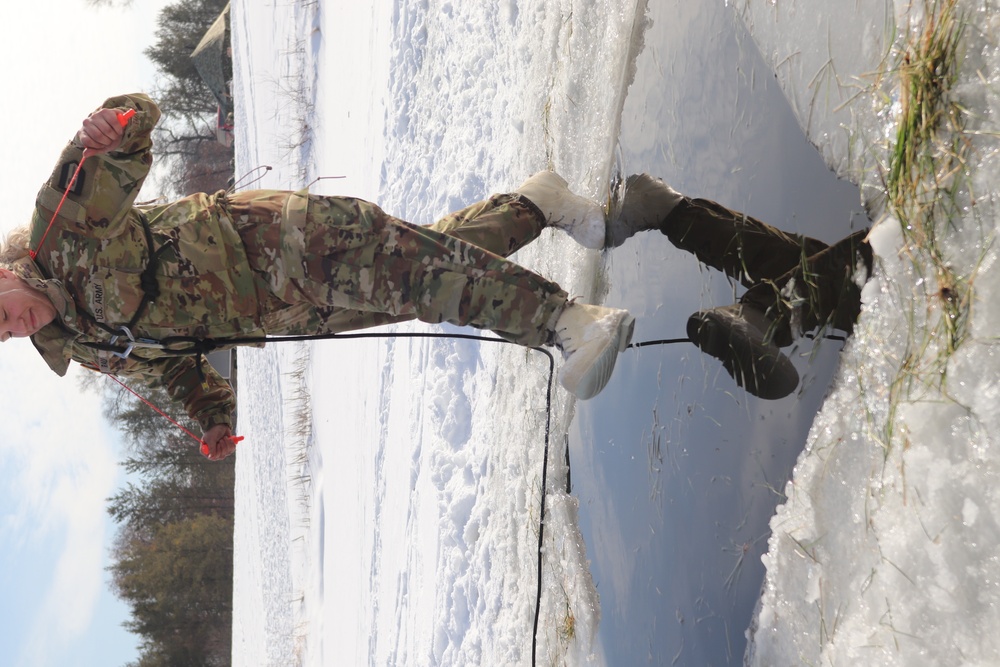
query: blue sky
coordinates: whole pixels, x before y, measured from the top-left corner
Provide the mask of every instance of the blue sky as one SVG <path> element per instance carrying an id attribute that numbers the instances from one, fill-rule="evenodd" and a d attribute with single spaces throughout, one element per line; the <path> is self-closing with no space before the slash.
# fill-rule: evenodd
<path id="1" fill-rule="evenodd" d="M 114 533 L 103 502 L 124 481 L 116 462 L 120 451 L 117 437 L 100 416 L 99 397 L 80 392 L 74 368 L 66 379 L 51 373 L 27 341 L 5 342 L 0 359 L 0 465 L 0 591 L 0 640 L 6 665 L 32 667 L 121 665 L 136 657 L 136 638 L 120 628 L 128 611 L 107 589 L 108 546 Z M 156 12 L 165 0 L 137 0 L 131 10 L 87 9 L 84 0 L 41 0 L 7 6 L 0 53 L 4 67 L 5 101 L 0 116 L 5 132 L 4 160 L 0 161 L 0 204 L 7 215 L 0 222 L 0 233 L 28 221 L 38 187 L 49 174 L 63 145 L 77 130 L 82 119 L 109 95 L 150 89 L 154 71 L 141 52 L 153 41 Z"/>

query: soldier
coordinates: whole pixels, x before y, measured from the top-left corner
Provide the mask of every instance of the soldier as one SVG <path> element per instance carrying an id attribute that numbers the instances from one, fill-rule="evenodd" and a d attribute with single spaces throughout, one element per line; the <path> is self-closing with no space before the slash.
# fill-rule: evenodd
<path id="1" fill-rule="evenodd" d="M 552 225 L 588 248 L 616 247 L 638 231 L 659 230 L 676 245 L 749 287 L 739 304 L 694 313 L 688 321 L 689 338 L 719 360 L 740 385 L 764 399 L 785 396 L 797 387 L 798 373 L 779 349 L 804 331 L 829 323 L 849 332 L 860 306 L 858 287 L 850 278 L 859 261 L 870 273 L 871 250 L 858 233 L 829 248 L 817 240 L 787 234 L 707 200 L 687 198 L 645 173 L 628 178 L 620 211 L 608 221 L 601 205 L 569 192 L 565 181 L 554 172 L 539 172 L 510 194 L 495 195 L 424 228 L 406 223 L 361 200 L 283 191 L 195 194 L 171 203 L 137 206 L 133 203 L 152 162 L 150 133 L 160 115 L 155 103 L 139 94 L 111 98 L 85 121 L 39 194 L 31 226 L 12 232 L 0 253 L 0 340 L 28 335 L 51 369 L 63 376 L 71 359 L 99 371 L 159 381 L 202 427 L 211 460 L 232 454 L 231 413 L 236 404 L 230 386 L 200 359 L 207 345 L 226 348 L 265 335 L 332 333 L 415 319 L 489 329 L 524 346 L 554 345 L 564 353 L 559 382 L 580 399 L 592 398 L 607 384 L 618 355 L 630 342 L 634 321 L 626 311 L 573 302 L 559 286 L 504 259 Z M 126 126 L 117 121 L 126 110 L 136 111 Z"/>
<path id="2" fill-rule="evenodd" d="M 150 133 L 160 115 L 156 105 L 143 94 L 111 98 L 85 121 L 39 194 L 31 226 L 8 235 L 0 260 L 0 340 L 28 335 L 51 369 L 63 376 L 71 359 L 99 371 L 160 381 L 203 428 L 210 459 L 221 459 L 234 451 L 230 421 L 235 402 L 229 385 L 200 360 L 204 340 L 225 348 L 264 334 L 330 333 L 413 319 L 489 329 L 509 340 L 527 346 L 553 345 L 566 357 L 559 374 L 561 385 L 582 400 L 596 395 L 608 381 L 617 357 L 631 339 L 634 319 L 625 311 L 573 302 L 559 286 L 503 258 L 537 237 L 546 225 L 561 228 L 586 245 L 599 247 L 605 241 L 605 215 L 600 205 L 570 193 L 560 176 L 545 171 L 529 179 L 515 193 L 497 196 L 451 215 L 427 228 L 394 219 L 369 202 L 348 198 L 311 196 L 303 192 L 261 191 L 193 195 L 171 203 L 136 207 L 134 200 L 152 162 Z M 129 109 L 136 112 L 124 127 L 117 119 Z M 75 183 L 71 178 L 82 160 L 84 165 Z"/>

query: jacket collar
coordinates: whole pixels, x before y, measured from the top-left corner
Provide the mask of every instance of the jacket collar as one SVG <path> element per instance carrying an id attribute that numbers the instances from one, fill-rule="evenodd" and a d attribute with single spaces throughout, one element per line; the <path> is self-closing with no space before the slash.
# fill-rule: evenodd
<path id="1" fill-rule="evenodd" d="M 46 279 L 41 270 L 30 257 L 26 256 L 13 262 L 11 270 L 31 287 L 45 294 L 55 307 L 57 318 L 30 337 L 32 342 L 49 367 L 60 376 L 65 376 L 72 356 L 73 341 L 82 334 L 76 330 L 77 316 L 76 304 L 60 280 Z"/>

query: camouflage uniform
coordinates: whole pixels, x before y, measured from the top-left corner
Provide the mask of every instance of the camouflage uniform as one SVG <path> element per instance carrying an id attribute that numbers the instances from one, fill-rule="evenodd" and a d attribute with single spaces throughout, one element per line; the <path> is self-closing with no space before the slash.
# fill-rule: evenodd
<path id="1" fill-rule="evenodd" d="M 661 224 L 660 229 L 674 245 L 693 254 L 702 262 L 741 282 L 747 289 L 739 301 L 754 305 L 776 322 L 775 342 L 781 346 L 790 344 L 794 337 L 789 328 L 794 318 L 798 334 L 828 325 L 850 334 L 861 309 L 860 290 L 854 279 L 854 271 L 861 265 L 871 275 L 873 259 L 871 247 L 865 240 L 868 230 L 858 231 L 831 245 L 813 238 L 784 232 L 748 215 L 733 211 L 711 200 L 684 197 Z M 792 282 L 799 291 L 797 304 L 790 304 L 782 290 Z"/>
<path id="2" fill-rule="evenodd" d="M 163 340 L 180 336 L 238 345 L 240 338 L 285 334 L 337 332 L 412 319 L 488 328 L 517 343 L 533 346 L 549 343 L 554 323 L 568 299 L 559 286 L 502 258 L 537 237 L 545 223 L 537 206 L 516 195 L 500 195 L 451 215 L 429 227 L 418 227 L 393 218 L 366 201 L 278 191 L 196 194 L 171 203 L 137 206 L 133 203 L 152 162 L 150 134 L 160 115 L 156 105 L 142 94 L 107 99 L 104 108 L 137 109 L 116 152 L 89 158 L 42 245 L 38 246 L 83 151 L 75 142 L 66 148 L 50 180 L 40 189 L 31 228 L 35 260 L 25 257 L 15 263 L 15 273 L 49 296 L 57 311 L 56 320 L 32 336 L 33 343 L 56 374 L 65 375 L 70 359 L 102 371 L 160 381 L 204 429 L 229 422 L 235 401 L 228 383 L 192 356 L 176 356 L 160 349 L 140 347 L 121 358 L 122 327 L 139 315 L 129 331 L 135 339 Z M 153 251 L 157 256 L 155 282 L 143 277 Z M 146 292 L 155 298 L 143 304 Z"/>

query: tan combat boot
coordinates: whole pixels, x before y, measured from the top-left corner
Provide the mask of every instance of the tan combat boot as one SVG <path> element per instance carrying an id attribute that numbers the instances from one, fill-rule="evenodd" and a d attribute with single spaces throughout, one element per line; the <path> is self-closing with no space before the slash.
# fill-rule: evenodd
<path id="1" fill-rule="evenodd" d="M 516 193 L 531 201 L 543 214 L 546 225 L 560 229 L 568 233 L 570 237 L 585 247 L 593 249 L 602 249 L 605 243 L 606 229 L 606 218 L 604 208 L 595 202 L 570 192 L 566 181 L 553 171 L 543 171 L 535 174 L 517 188 Z"/>
<path id="2" fill-rule="evenodd" d="M 619 212 L 608 221 L 606 247 L 618 247 L 638 232 L 650 230 L 659 230 L 663 222 L 684 197 L 662 181 L 647 174 L 633 174 L 627 178 Z"/>
<path id="3" fill-rule="evenodd" d="M 565 361 L 559 373 L 560 384 L 582 401 L 596 396 L 609 381 L 619 353 L 625 350 L 630 343 L 634 327 L 634 319 L 627 311 L 574 302 L 570 302 L 557 320 L 555 330 L 555 343 L 563 353 Z"/>

